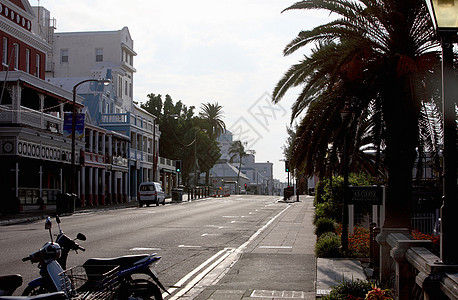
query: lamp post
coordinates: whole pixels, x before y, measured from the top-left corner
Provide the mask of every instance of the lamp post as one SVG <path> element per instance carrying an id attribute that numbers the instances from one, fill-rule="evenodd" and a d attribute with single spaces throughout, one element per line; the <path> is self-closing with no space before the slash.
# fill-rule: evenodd
<path id="1" fill-rule="evenodd" d="M 76 91 L 79 86 L 87 82 L 97 82 L 105 84 L 109 84 L 111 80 L 105 79 L 87 79 L 80 82 L 73 86 L 73 90 L 72 91 L 73 95 L 72 104 L 72 132 L 71 155 L 71 165 L 72 169 L 71 188 L 72 193 L 76 195 L 77 194 L 75 182 L 76 173 L 75 156 L 76 133 Z M 84 203 L 82 203 L 82 206 L 84 206 Z"/>
<path id="2" fill-rule="evenodd" d="M 426 2 L 430 12 L 434 27 L 441 39 L 442 51 L 442 92 L 443 114 L 444 142 L 444 169 L 443 192 L 443 203 L 441 207 L 441 213 L 440 256 L 442 262 L 446 264 L 454 264 L 458 263 L 458 246 L 454 239 L 456 235 L 454 231 L 456 227 L 456 223 L 454 215 L 458 208 L 456 187 L 457 183 L 456 118 L 455 109 L 456 89 L 456 79 L 453 68 L 453 43 L 457 41 L 458 23 L 458 1 L 454 0 L 427 0 Z"/>
<path id="3" fill-rule="evenodd" d="M 348 217 L 348 191 L 347 193 L 349 182 L 348 183 L 349 171 L 349 161 L 348 157 L 349 147 L 349 136 L 348 131 L 345 135 L 344 139 L 343 152 L 344 150 L 342 163 L 343 165 L 343 173 L 344 179 L 343 186 L 344 192 L 343 196 L 342 221 L 342 227 L 341 242 L 342 248 L 345 253 L 348 251 L 348 226 L 349 222 Z M 353 115 L 350 111 L 349 103 L 346 103 L 344 107 L 340 112 L 342 122 L 347 122 L 347 129 L 350 129 L 353 119 Z"/>

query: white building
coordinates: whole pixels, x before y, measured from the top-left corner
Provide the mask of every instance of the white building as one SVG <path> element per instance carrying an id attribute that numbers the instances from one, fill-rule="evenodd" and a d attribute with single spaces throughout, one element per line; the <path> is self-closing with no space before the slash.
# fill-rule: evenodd
<path id="1" fill-rule="evenodd" d="M 250 193 L 271 195 L 274 193 L 273 176 L 273 163 L 269 162 L 255 162 L 255 154 L 250 154 L 243 158 L 242 161 L 239 183 L 241 191 L 245 189 Z M 240 164 L 236 156 L 232 162 L 230 162 L 231 156 L 228 151 L 233 143 L 233 136 L 230 131 L 226 131 L 218 137 L 217 141 L 218 141 L 221 151 L 221 155 L 220 162 L 213 167 L 211 171 L 211 175 L 216 186 L 220 186 L 220 181 L 234 181 L 233 176 L 226 175 L 233 169 L 238 170 Z M 227 163 L 231 165 L 231 168 L 226 167 Z M 225 173 L 223 171 L 225 170 L 229 170 Z"/>
<path id="2" fill-rule="evenodd" d="M 133 95 L 133 76 L 136 71 L 133 65 L 133 57 L 137 55 L 133 48 L 133 41 L 130 35 L 128 28 L 125 27 L 120 30 L 114 31 L 107 31 L 54 33 L 53 48 L 53 63 L 47 73 L 47 77 L 71 77 L 90 76 L 94 78 L 104 78 L 107 69 L 111 69 L 113 81 L 112 80 L 114 94 L 117 100 L 117 113 L 132 111 Z"/>

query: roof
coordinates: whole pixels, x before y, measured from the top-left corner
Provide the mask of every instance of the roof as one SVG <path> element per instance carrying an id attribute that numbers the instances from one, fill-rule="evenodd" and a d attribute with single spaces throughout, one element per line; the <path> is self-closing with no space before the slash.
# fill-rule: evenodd
<path id="1" fill-rule="evenodd" d="M 211 170 L 210 171 L 210 175 L 213 177 L 237 177 L 238 175 L 238 169 L 234 166 L 228 163 L 221 163 L 219 164 L 215 164 Z M 240 178 L 242 178 L 246 180 L 249 180 L 247 176 L 241 172 L 240 173 Z"/>

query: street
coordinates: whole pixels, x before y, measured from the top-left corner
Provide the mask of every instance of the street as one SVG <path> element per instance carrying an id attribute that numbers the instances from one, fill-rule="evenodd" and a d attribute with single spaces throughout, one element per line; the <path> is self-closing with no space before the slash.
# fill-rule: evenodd
<path id="1" fill-rule="evenodd" d="M 235 262 L 237 251 L 247 246 L 252 239 L 258 235 L 280 214 L 290 205 L 279 201 L 279 196 L 266 196 L 234 195 L 227 198 L 217 198 L 155 207 L 130 208 L 81 213 L 61 218 L 61 226 L 69 237 L 75 237 L 79 231 L 87 235 L 87 241 L 78 241 L 87 251 L 69 254 L 68 266 L 80 265 L 87 259 L 93 257 L 108 257 L 124 255 L 157 252 L 162 258 L 156 269 L 163 284 L 175 295 L 187 292 L 186 287 L 190 288 L 194 281 L 213 275 L 209 271 L 223 264 L 230 265 L 232 256 Z M 2 226 L 0 237 L 3 254 L 0 258 L 1 274 L 18 273 L 22 275 L 25 283 L 38 276 L 38 267 L 29 263 L 22 263 L 22 258 L 37 250 L 50 239 L 48 232 L 44 229 L 44 221 L 7 226 Z M 59 231 L 53 218 L 53 234 Z M 217 273 L 213 272 L 215 276 L 222 275 Z M 228 266 L 221 266 L 222 270 Z"/>

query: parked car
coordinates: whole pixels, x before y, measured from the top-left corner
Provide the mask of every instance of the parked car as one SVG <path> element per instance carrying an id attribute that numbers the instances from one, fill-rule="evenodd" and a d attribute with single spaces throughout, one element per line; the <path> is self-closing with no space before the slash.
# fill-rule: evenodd
<path id="1" fill-rule="evenodd" d="M 138 194 L 138 199 L 139 207 L 142 207 L 145 203 L 148 207 L 151 204 L 156 204 L 157 207 L 161 202 L 164 206 L 165 202 L 165 194 L 160 183 L 158 182 L 144 182 L 140 184 Z"/>

